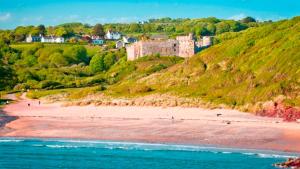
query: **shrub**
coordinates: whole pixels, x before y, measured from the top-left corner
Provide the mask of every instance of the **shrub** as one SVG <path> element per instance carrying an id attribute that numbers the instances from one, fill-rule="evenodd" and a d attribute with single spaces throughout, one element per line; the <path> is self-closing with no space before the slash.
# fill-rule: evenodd
<path id="1" fill-rule="evenodd" d="M 129 90 L 131 94 L 137 94 L 141 93 L 139 94 L 150 92 L 154 90 L 150 87 L 146 85 L 142 84 L 136 84 L 135 86 L 131 86 L 131 88 Z"/>
<path id="2" fill-rule="evenodd" d="M 46 81 L 41 81 L 39 84 L 39 88 L 44 89 L 56 89 L 63 88 L 63 85 L 62 87 L 61 83 L 53 81 L 45 80 Z"/>
<path id="3" fill-rule="evenodd" d="M 91 70 L 95 73 L 100 72 L 105 70 L 104 58 L 103 55 L 100 55 L 98 54 L 94 56 L 91 60 L 89 65 Z"/>

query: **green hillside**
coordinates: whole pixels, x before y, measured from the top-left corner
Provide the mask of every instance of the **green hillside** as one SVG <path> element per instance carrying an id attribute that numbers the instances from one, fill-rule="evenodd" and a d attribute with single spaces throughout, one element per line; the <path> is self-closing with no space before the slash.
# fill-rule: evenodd
<path id="1" fill-rule="evenodd" d="M 125 79 L 109 88 L 109 93 L 128 96 L 132 94 L 128 91 L 135 86 L 143 86 L 151 89 L 151 93 L 168 93 L 186 97 L 199 97 L 206 101 L 218 104 L 226 104 L 232 106 L 240 106 L 248 104 L 254 105 L 256 103 L 271 100 L 280 95 L 286 96 L 285 102 L 294 106 L 300 106 L 300 17 L 296 17 L 291 20 L 287 20 L 274 23 L 236 33 L 226 33 L 216 37 L 216 45 L 203 51 L 191 58 L 161 71 L 147 76 L 137 76 L 127 75 L 132 78 Z M 149 91 L 140 90 L 142 95 Z"/>
<path id="2" fill-rule="evenodd" d="M 16 90 L 33 89 L 30 96 L 35 98 L 62 92 L 70 94 L 74 98 L 78 99 L 87 95 L 100 93 L 115 97 L 136 97 L 154 94 L 165 94 L 177 97 L 200 100 L 215 105 L 223 104 L 233 108 L 240 108 L 246 111 L 251 111 L 258 104 L 273 100 L 279 96 L 284 99 L 286 105 L 300 106 L 300 17 L 296 17 L 290 20 L 285 20 L 273 23 L 267 23 L 238 32 L 223 33 L 215 37 L 215 44 L 211 47 L 202 51 L 191 58 L 185 59 L 174 57 L 147 56 L 134 61 L 126 61 L 126 50 L 107 50 L 95 47 L 80 45 L 18 44 L 9 46 L 1 42 L 0 54 L 1 78 L 0 90 Z M 48 91 L 51 89 L 58 89 L 60 90 Z"/>

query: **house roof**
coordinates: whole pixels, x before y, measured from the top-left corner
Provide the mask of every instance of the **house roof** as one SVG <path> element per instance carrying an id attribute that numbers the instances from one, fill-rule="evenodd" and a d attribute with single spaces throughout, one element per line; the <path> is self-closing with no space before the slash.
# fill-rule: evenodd
<path id="1" fill-rule="evenodd" d="M 51 36 L 44 36 L 41 38 L 47 39 L 51 39 L 62 38 L 64 37 Z"/>
<path id="2" fill-rule="evenodd" d="M 113 30 L 108 30 L 107 34 L 108 33 L 113 34 L 122 34 L 120 32 L 112 31 Z"/>

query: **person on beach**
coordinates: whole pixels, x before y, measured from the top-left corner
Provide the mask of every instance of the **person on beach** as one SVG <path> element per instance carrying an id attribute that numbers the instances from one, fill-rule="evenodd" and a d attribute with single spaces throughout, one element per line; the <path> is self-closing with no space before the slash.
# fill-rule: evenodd
<path id="1" fill-rule="evenodd" d="M 28 103 L 28 107 L 30 107 L 30 103 Z"/>
<path id="2" fill-rule="evenodd" d="M 39 102 L 38 100 L 39 106 L 41 104 L 40 100 Z"/>

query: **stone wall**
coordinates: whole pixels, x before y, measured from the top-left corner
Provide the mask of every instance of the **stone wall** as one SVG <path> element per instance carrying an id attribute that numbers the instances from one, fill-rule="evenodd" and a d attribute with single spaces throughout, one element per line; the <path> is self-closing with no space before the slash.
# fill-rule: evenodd
<path id="1" fill-rule="evenodd" d="M 190 57 L 194 55 L 195 53 L 195 41 L 192 34 L 187 35 L 189 36 L 179 36 L 175 39 L 178 41 L 179 45 L 179 49 L 178 56 L 183 57 Z"/>
<path id="2" fill-rule="evenodd" d="M 147 56 L 152 55 L 159 54 L 162 56 L 177 56 L 178 54 L 179 47 L 178 46 L 178 42 L 175 40 L 169 40 L 159 41 L 155 40 L 157 41 L 146 41 L 141 43 L 141 48 L 140 46 L 141 51 L 140 56 Z"/>
<path id="3" fill-rule="evenodd" d="M 164 40 L 156 40 L 140 41 L 133 44 L 127 47 L 126 46 L 127 52 L 127 56 L 128 60 L 134 60 L 140 57 L 152 55 L 159 54 L 162 56 L 173 56 L 186 57 L 190 57 L 194 55 L 196 51 L 195 41 L 192 34 L 187 35 L 189 36 L 179 36 L 175 39 L 177 40 L 172 39 Z"/>

